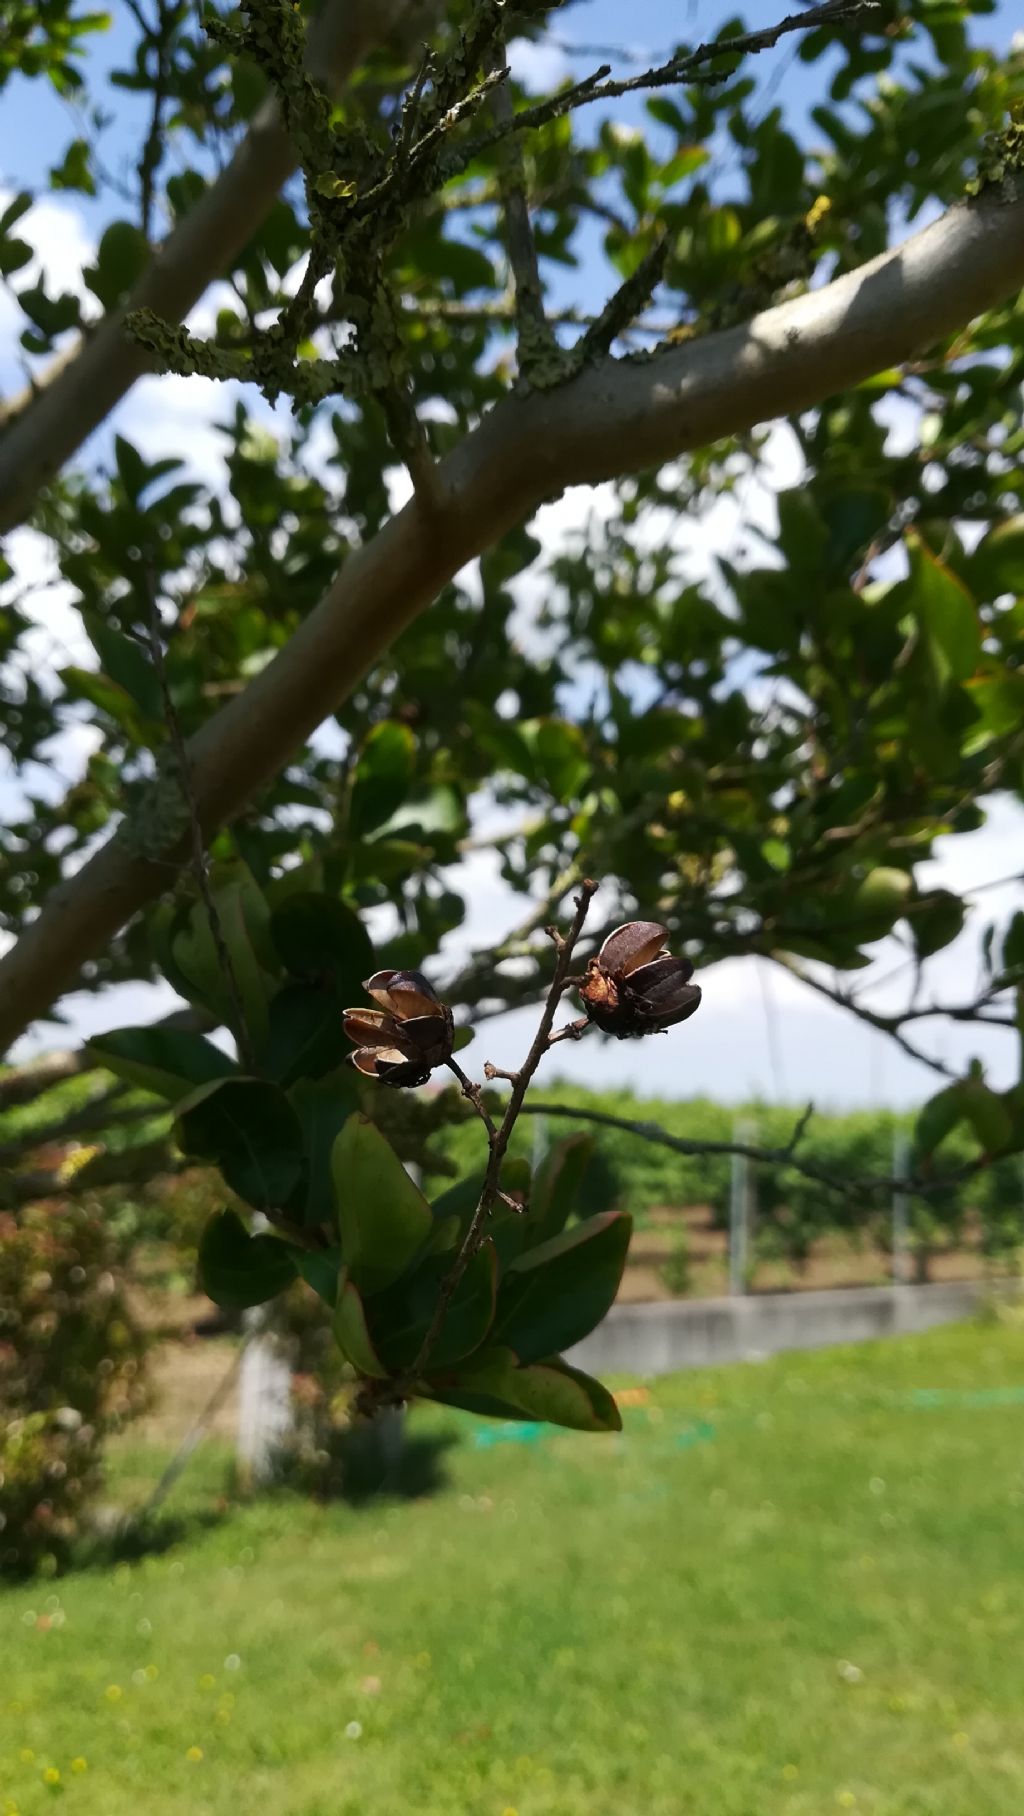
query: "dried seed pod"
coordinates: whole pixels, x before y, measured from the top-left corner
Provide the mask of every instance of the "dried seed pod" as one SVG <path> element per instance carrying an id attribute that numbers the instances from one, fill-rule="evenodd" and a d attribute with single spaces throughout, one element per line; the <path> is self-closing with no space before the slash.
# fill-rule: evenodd
<path id="1" fill-rule="evenodd" d="M 701 989 L 689 982 L 694 968 L 688 959 L 671 956 L 666 946 L 667 928 L 657 923 L 639 921 L 626 923 L 609 934 L 596 956 L 590 960 L 579 993 L 588 1016 L 599 1028 L 622 1039 L 660 1032 L 686 1019 L 696 1011 L 701 999 Z"/>
<path id="2" fill-rule="evenodd" d="M 452 1057 L 454 1037 L 453 1015 L 420 972 L 385 970 L 374 974 L 363 986 L 380 1008 L 345 1010 L 343 1031 L 358 1046 L 351 1063 L 362 1073 L 392 1086 L 415 1086 L 426 1082 L 432 1070 Z"/>

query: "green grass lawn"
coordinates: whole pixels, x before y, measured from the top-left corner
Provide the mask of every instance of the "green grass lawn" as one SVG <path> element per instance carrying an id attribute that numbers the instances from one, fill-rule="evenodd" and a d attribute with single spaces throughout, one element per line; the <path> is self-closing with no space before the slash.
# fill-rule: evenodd
<path id="1" fill-rule="evenodd" d="M 202 1453 L 176 1492 L 174 1507 L 197 1521 L 168 1552 L 0 1593 L 0 1812 L 33 1816 L 62 1800 L 66 1816 L 249 1816 L 688 1816 L 819 1816 L 845 1809 L 882 1816 L 1021 1816 L 1024 1797 L 1024 1329 L 977 1325 L 881 1344 L 674 1377 L 656 1385 L 647 1404 L 626 1407 L 624 1435 L 606 1439 L 543 1431 L 517 1443 L 503 1426 L 420 1413 L 412 1431 L 459 1437 L 441 1459 L 442 1487 L 425 1499 L 320 1508 L 281 1494 L 198 1523 L 223 1484 L 224 1453 Z M 126 1446 L 118 1458 L 121 1491 L 139 1493 L 162 1459 Z"/>

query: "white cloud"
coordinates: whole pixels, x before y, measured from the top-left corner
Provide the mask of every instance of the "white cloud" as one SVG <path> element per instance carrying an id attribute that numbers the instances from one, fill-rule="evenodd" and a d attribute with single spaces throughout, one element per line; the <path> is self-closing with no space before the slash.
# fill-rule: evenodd
<path id="1" fill-rule="evenodd" d="M 508 44 L 507 62 L 516 81 L 531 92 L 545 92 L 555 89 L 572 74 L 572 64 L 564 50 L 554 44 L 519 38 Z"/>
<path id="2" fill-rule="evenodd" d="M 14 275 L 14 287 L 19 291 L 43 283 L 52 298 L 68 291 L 80 297 L 87 317 L 95 313 L 97 306 L 82 284 L 82 267 L 92 261 L 96 245 L 79 213 L 69 204 L 44 195 L 19 220 L 12 232 L 33 248 L 34 258 Z M 14 391 L 26 381 L 29 360 L 22 353 L 17 339 L 28 323 L 7 289 L 0 287 L 0 383 Z M 0 212 L 14 199 L 14 190 L 0 187 Z"/>

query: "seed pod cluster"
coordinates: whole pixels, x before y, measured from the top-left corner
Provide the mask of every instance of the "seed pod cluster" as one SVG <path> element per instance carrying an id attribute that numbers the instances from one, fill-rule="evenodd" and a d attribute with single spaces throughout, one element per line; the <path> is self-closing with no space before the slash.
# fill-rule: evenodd
<path id="1" fill-rule="evenodd" d="M 345 1010 L 343 1026 L 346 1035 L 358 1048 L 351 1058 L 353 1064 L 361 1073 L 397 1088 L 425 1084 L 434 1068 L 445 1063 L 453 1053 L 454 1034 L 452 1010 L 439 999 L 428 980 L 416 971 L 385 970 L 376 973 L 362 985 L 378 1008 Z"/>
<path id="2" fill-rule="evenodd" d="M 596 956 L 591 959 L 578 991 L 589 1019 L 602 1030 L 624 1040 L 663 1031 L 692 1016 L 701 1002 L 701 988 L 689 982 L 694 968 L 688 959 L 671 956 L 666 945 L 667 929 L 659 923 L 636 921 L 624 924 L 608 935 Z"/>

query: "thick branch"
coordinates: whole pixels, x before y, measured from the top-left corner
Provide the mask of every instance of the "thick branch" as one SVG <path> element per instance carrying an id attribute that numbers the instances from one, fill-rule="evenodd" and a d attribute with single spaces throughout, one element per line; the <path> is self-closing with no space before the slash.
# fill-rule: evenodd
<path id="1" fill-rule="evenodd" d="M 262 106 L 226 170 L 168 236 L 122 304 L 57 359 L 26 393 L 9 404 L 0 427 L 0 533 L 10 529 L 28 514 L 38 493 L 152 364 L 144 350 L 123 332 L 127 312 L 152 307 L 166 320 L 182 321 L 214 279 L 225 270 L 261 225 L 282 186 L 297 164 L 275 99 Z M 391 39 L 407 14 L 420 31 L 432 16 L 430 0 L 327 0 L 309 40 L 308 66 L 317 80 L 336 93 L 371 50 Z"/>
<path id="2" fill-rule="evenodd" d="M 291 759 L 316 726 L 344 700 L 363 674 L 463 565 L 569 485 L 594 483 L 669 460 L 685 451 L 807 408 L 876 372 L 920 353 L 1024 285 L 1024 196 L 1012 202 L 986 199 L 952 208 L 943 218 L 858 271 L 753 318 L 752 322 L 639 359 L 601 359 L 566 386 L 503 401 L 438 467 L 438 507 L 430 519 L 413 503 L 348 560 L 333 586 L 271 665 L 203 727 L 189 745 L 189 758 L 198 810 L 206 833 L 229 820 Z M 143 859 L 115 839 L 60 888 L 0 964 L 0 1052 L 71 983 L 86 958 L 104 947 L 132 914 L 168 887 L 168 865 Z"/>

